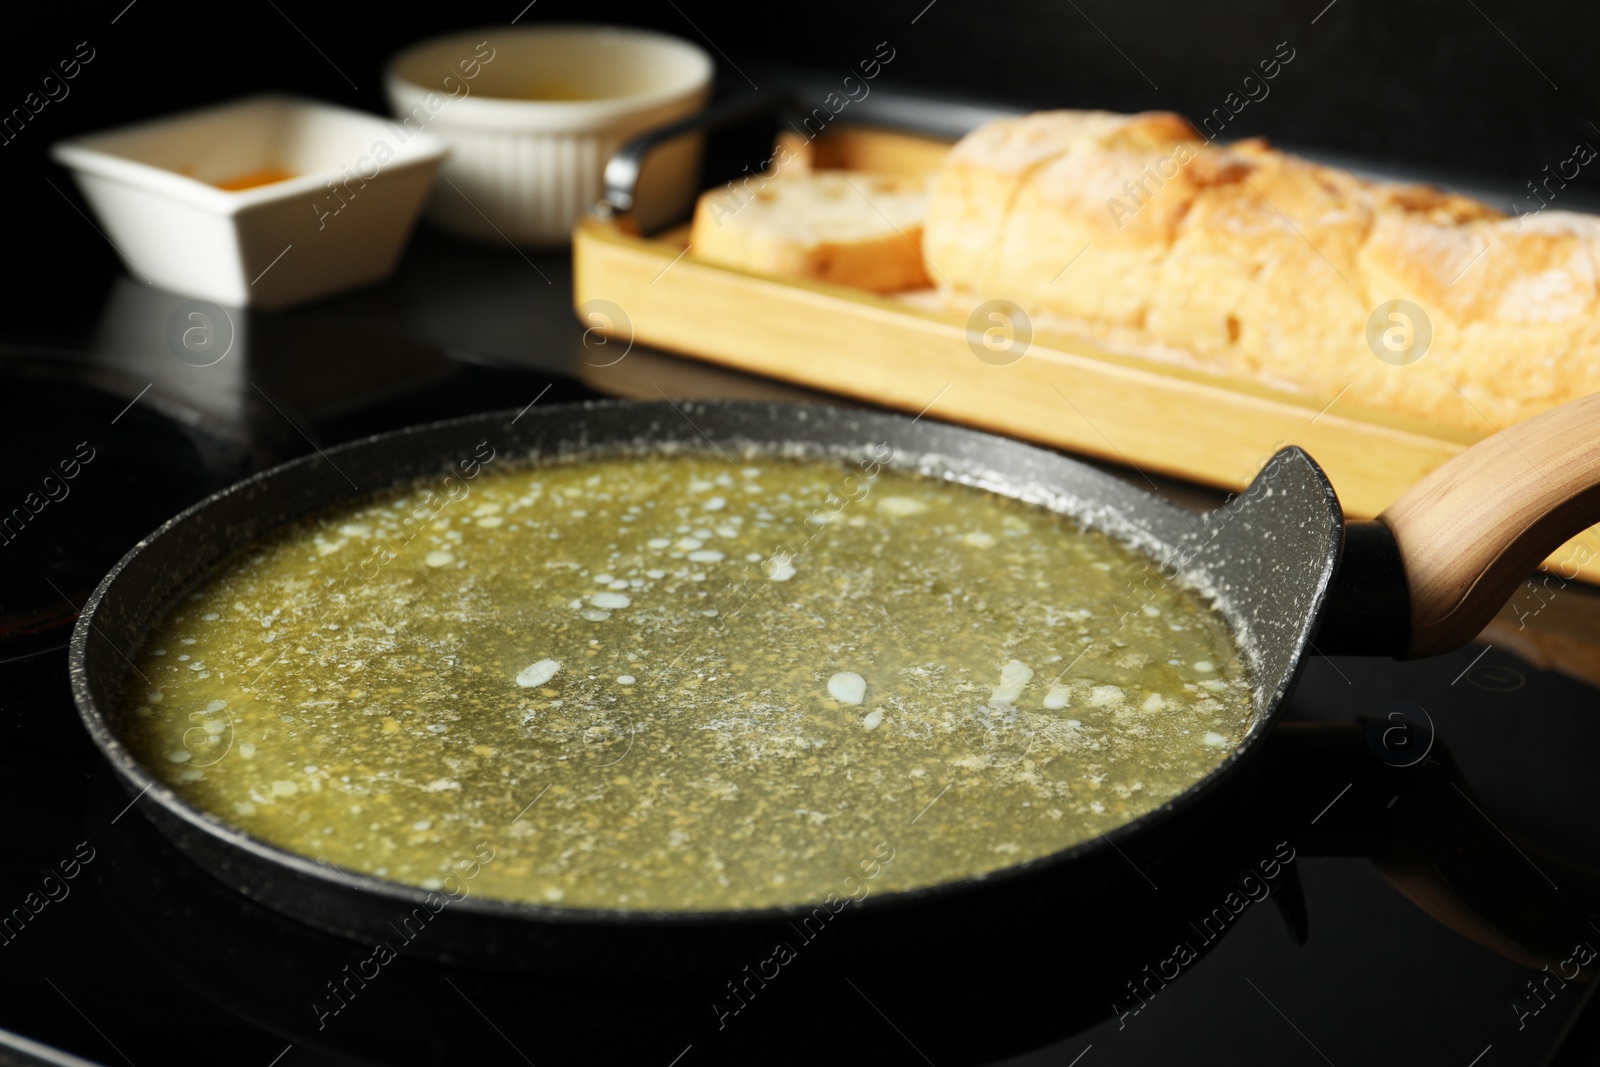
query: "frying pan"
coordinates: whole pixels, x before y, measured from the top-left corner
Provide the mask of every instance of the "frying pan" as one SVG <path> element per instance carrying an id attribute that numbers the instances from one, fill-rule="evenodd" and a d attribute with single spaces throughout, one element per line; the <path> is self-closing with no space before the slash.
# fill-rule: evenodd
<path id="1" fill-rule="evenodd" d="M 87 730 L 136 804 L 178 849 L 233 889 L 322 930 L 368 942 L 392 936 L 394 920 L 438 900 L 435 895 L 284 852 L 191 807 L 148 772 L 118 740 L 110 715 L 132 670 L 131 656 L 174 601 L 232 555 L 286 523 L 385 489 L 444 473 L 487 441 L 500 461 L 684 449 L 729 457 L 744 449 L 853 459 L 893 449 L 890 465 L 1040 504 L 1105 532 L 1147 556 L 1150 581 L 1182 581 L 1209 595 L 1238 638 L 1254 682 L 1254 723 L 1214 771 L 1156 811 L 1083 843 L 993 873 L 906 891 L 869 895 L 840 916 L 855 947 L 909 954 L 967 947 L 1026 946 L 1043 924 L 1081 922 L 1107 899 L 1136 890 L 1178 841 L 1226 840 L 1230 828 L 1214 818 L 1229 793 L 1250 776 L 1308 654 L 1431 655 L 1467 643 L 1541 560 L 1600 513 L 1600 394 L 1558 408 L 1479 444 L 1427 477 L 1375 521 L 1344 523 L 1335 492 L 1316 463 L 1298 447 L 1277 452 L 1246 491 L 1209 515 L 1187 512 L 1077 461 L 986 433 L 896 415 L 800 405 L 736 403 L 588 403 L 528 413 L 491 413 L 383 434 L 285 464 L 241 482 L 193 506 L 140 542 L 110 572 L 87 603 L 73 636 L 69 663 L 75 698 Z M 693 912 L 624 911 L 512 903 L 469 896 L 442 908 L 407 951 L 452 963 L 555 974 L 612 975 L 694 973 L 761 959 L 813 911 L 808 906 Z M 1130 586 L 1128 611 L 1143 603 Z"/>

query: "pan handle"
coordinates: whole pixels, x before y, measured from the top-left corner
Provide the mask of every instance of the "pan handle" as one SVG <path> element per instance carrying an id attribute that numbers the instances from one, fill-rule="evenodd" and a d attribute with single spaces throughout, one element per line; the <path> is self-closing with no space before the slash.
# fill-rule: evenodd
<path id="1" fill-rule="evenodd" d="M 1600 394 L 1594 394 L 1518 423 L 1477 444 L 1424 477 L 1378 517 L 1393 535 L 1402 562 L 1410 605 L 1410 635 L 1405 657 L 1414 658 L 1445 652 L 1470 642 L 1550 553 L 1600 519 Z"/>

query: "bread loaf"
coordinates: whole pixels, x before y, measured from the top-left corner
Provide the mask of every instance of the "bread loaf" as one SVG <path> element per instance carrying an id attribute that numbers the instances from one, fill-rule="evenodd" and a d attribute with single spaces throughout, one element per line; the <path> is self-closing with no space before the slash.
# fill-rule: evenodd
<path id="1" fill-rule="evenodd" d="M 1473 200 L 1426 187 L 1375 182 L 1275 151 L 1259 140 L 1212 145 L 1177 115 L 1058 111 L 993 121 L 955 146 L 935 179 L 925 227 L 924 254 L 953 307 L 970 307 L 991 298 L 1011 299 L 1032 318 L 1034 329 L 1282 387 L 1318 399 L 1367 406 L 1482 435 L 1600 387 L 1600 293 L 1597 289 L 1600 219 L 1553 210 L 1515 220 Z M 1426 321 L 1407 311 L 1380 307 L 1395 299 L 1415 303 Z"/>
<path id="2" fill-rule="evenodd" d="M 921 251 L 922 225 L 927 196 L 922 183 L 899 177 L 856 172 L 802 171 L 745 183 L 745 188 L 720 188 L 705 193 L 698 202 L 691 233 L 690 252 L 701 258 L 736 267 L 846 285 L 884 293 L 930 286 Z"/>

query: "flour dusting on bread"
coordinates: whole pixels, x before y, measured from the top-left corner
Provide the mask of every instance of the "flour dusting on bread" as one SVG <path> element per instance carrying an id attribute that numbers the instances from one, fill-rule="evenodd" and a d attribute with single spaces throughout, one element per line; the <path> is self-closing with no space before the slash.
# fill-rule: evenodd
<path id="1" fill-rule="evenodd" d="M 1190 366 L 1396 413 L 1481 435 L 1600 388 L 1600 219 L 1555 211 L 1518 221 L 1469 198 L 1422 186 L 1375 182 L 1276 151 L 1258 138 L 1225 145 L 1208 142 L 1177 115 L 1048 112 L 993 121 L 958 143 L 935 178 L 924 236 L 925 253 L 943 280 L 947 304 L 958 310 L 998 297 L 1017 303 L 1044 327 L 1070 323 L 1070 334 L 1141 354 L 1177 351 Z M 1374 358 L 1367 327 L 1377 308 L 1397 299 L 1422 307 L 1432 338 L 1424 360 L 1402 367 Z"/>

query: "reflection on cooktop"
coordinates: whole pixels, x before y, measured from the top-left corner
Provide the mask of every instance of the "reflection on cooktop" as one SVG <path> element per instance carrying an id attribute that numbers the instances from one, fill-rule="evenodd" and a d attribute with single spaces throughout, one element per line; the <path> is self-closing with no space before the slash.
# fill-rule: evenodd
<path id="1" fill-rule="evenodd" d="M 235 432 L 244 420 L 214 420 L 148 390 L 148 381 L 60 353 L 0 351 L 0 428 L 8 461 L 0 470 L 0 547 L 9 566 L 0 569 L 0 659 L 64 644 L 79 607 L 106 572 L 135 541 L 193 501 L 264 465 L 295 454 L 280 433 L 249 442 Z"/>

